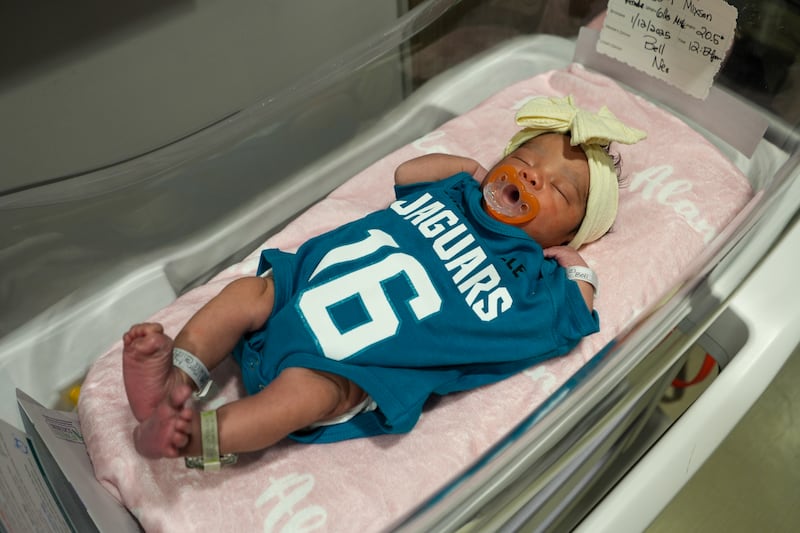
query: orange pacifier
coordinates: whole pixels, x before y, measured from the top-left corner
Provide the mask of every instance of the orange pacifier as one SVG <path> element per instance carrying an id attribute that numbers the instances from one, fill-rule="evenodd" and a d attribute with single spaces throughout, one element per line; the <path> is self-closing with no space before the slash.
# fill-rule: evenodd
<path id="1" fill-rule="evenodd" d="M 536 217 L 540 208 L 537 198 L 528 188 L 529 184 L 519 176 L 515 168 L 510 165 L 502 165 L 490 174 L 484 186 L 483 195 L 485 204 L 490 215 L 501 222 L 518 225 L 529 221 Z"/>

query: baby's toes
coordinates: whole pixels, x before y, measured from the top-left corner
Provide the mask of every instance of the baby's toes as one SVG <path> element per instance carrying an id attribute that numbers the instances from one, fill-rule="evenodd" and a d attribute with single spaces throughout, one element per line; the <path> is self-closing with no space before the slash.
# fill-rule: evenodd
<path id="1" fill-rule="evenodd" d="M 132 338 L 137 338 L 144 337 L 148 335 L 153 331 L 154 331 L 153 324 L 136 324 L 131 327 L 126 334 Z"/>
<path id="2" fill-rule="evenodd" d="M 191 415 L 187 418 L 182 417 L 174 419 L 173 425 L 175 432 L 179 433 L 188 437 L 191 433 L 191 427 L 192 429 L 191 420 Z"/>
<path id="3" fill-rule="evenodd" d="M 179 448 L 171 445 L 164 448 L 163 454 L 162 454 L 164 458 L 174 459 L 180 457 L 180 453 Z"/>
<path id="4" fill-rule="evenodd" d="M 181 409 L 178 415 L 178 419 L 185 421 L 189 430 L 191 429 L 191 423 L 193 418 L 194 412 L 193 408 L 187 407 L 183 407 L 185 408 Z"/>
<path id="5" fill-rule="evenodd" d="M 170 403 L 173 408 L 177 410 L 183 410 L 184 405 L 191 396 L 192 390 L 190 386 L 182 383 L 175 386 L 169 396 Z"/>
<path id="6" fill-rule="evenodd" d="M 187 445 L 189 441 L 189 435 L 185 432 L 178 431 L 173 434 L 171 442 L 172 447 L 174 447 L 176 453 Z"/>

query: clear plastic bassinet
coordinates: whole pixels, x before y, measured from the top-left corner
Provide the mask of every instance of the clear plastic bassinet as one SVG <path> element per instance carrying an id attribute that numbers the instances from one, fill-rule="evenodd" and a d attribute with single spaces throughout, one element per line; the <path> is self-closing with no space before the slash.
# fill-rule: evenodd
<path id="1" fill-rule="evenodd" d="M 285 73 L 253 82 L 258 98 L 245 95 L 198 113 L 198 119 L 130 148 L 124 145 L 104 156 L 86 147 L 87 157 L 66 160 L 63 172 L 43 164 L 28 171 L 16 151 L 13 131 L 5 134 L 10 169 L 0 191 L 0 293 L 3 297 L 0 348 L 2 418 L 16 421 L 15 387 L 24 390 L 44 403 L 56 405 L 64 388 L 80 379 L 93 360 L 127 328 L 235 262 L 350 177 L 515 82 L 575 62 L 609 76 L 682 119 L 709 140 L 747 176 L 755 194 L 734 220 L 710 242 L 689 270 L 649 308 L 468 470 L 458 473 L 435 495 L 392 526 L 401 530 L 567 529 L 580 525 L 660 441 L 680 430 L 658 405 L 695 345 L 710 353 L 720 366 L 720 381 L 759 335 L 758 327 L 735 302 L 772 258 L 783 258 L 800 202 L 798 124 L 800 119 L 797 5 L 778 1 L 752 5 L 739 1 L 736 40 L 707 99 L 699 100 L 595 51 L 597 35 L 606 6 L 604 2 L 430 1 L 349 7 L 365 10 L 359 17 L 339 6 L 340 20 L 315 20 L 318 6 L 305 5 L 296 13 L 244 5 L 229 9 L 263 18 L 262 24 L 294 28 L 294 32 L 256 41 L 271 68 Z M 303 34 L 327 39 L 328 46 L 310 46 L 310 53 L 292 58 L 286 39 Z M 774 338 L 792 348 L 798 341 L 796 312 L 786 311 Z M 176 12 L 161 12 L 162 23 L 194 20 L 175 3 Z M 24 82 L 24 64 L 17 62 L 6 79 Z M 324 25 L 341 29 L 335 38 L 320 30 Z M 749 392 L 754 400 L 769 379 Z M 0 111 L 17 100 L 0 98 Z M 264 68 L 253 62 L 240 70 Z"/>

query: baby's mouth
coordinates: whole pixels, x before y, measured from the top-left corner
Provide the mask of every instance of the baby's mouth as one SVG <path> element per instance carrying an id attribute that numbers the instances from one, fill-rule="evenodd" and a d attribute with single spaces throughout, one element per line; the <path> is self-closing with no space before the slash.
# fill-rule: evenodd
<path id="1" fill-rule="evenodd" d="M 516 184 L 512 183 L 507 183 L 502 189 L 498 199 L 505 202 L 507 205 L 512 206 L 516 205 L 520 200 L 521 195 L 519 189 Z"/>

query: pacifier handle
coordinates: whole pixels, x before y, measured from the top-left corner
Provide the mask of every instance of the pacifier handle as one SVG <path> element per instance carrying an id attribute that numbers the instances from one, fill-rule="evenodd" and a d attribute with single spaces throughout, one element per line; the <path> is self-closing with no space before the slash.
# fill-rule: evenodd
<path id="1" fill-rule="evenodd" d="M 489 214 L 494 218 L 502 222 L 517 225 L 527 223 L 538 215 L 540 206 L 536 196 L 528 189 L 529 184 L 519 176 L 515 168 L 511 165 L 502 165 L 494 170 L 488 177 L 483 190 L 484 203 Z"/>

